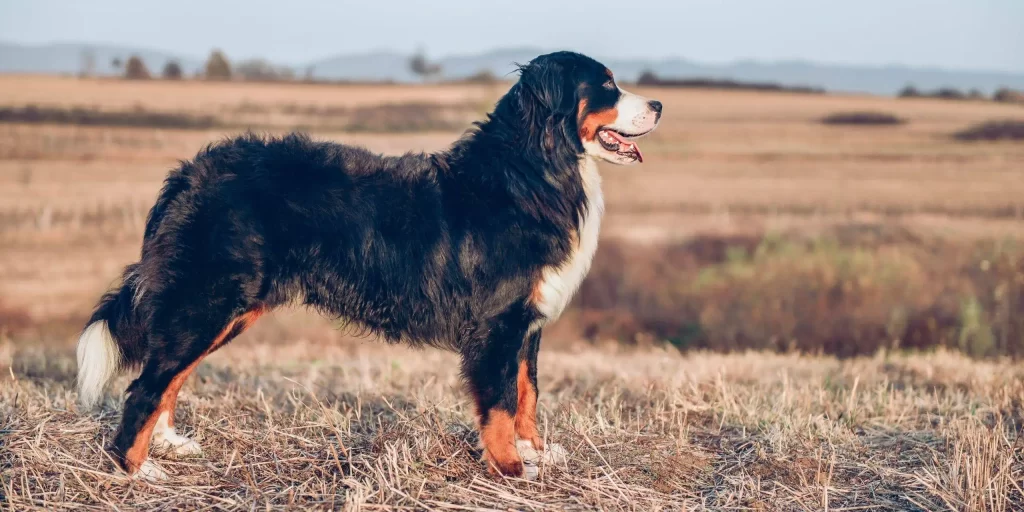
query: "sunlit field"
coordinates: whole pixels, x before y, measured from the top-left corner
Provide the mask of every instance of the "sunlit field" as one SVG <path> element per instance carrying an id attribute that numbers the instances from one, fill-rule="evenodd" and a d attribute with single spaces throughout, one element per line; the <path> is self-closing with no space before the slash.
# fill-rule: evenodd
<path id="1" fill-rule="evenodd" d="M 392 153 L 442 150 L 488 110 L 509 84 L 361 85 L 177 82 L 0 75 L 0 132 L 0 502 L 16 510 L 90 507 L 125 509 L 263 508 L 869 510 L 1019 510 L 1024 507 L 1024 454 L 1019 433 L 1024 425 L 1024 368 L 1014 358 L 1024 355 L 1024 143 L 959 141 L 952 134 L 989 120 L 1024 118 L 1021 106 L 990 102 L 664 88 L 637 89 L 666 105 L 660 129 L 642 141 L 644 165 L 601 168 L 608 211 L 594 268 L 568 314 L 546 331 L 540 358 L 540 424 L 547 441 L 564 447 L 566 459 L 540 465 L 537 481 L 495 479 L 483 469 L 469 396 L 462 389 L 455 355 L 429 349 L 413 351 L 335 329 L 331 322 L 303 310 L 274 312 L 229 346 L 204 361 L 183 389 L 176 424 L 204 447 L 203 456 L 179 460 L 156 456 L 172 479 L 155 485 L 120 475 L 102 450 L 117 426 L 122 377 L 100 413 L 80 414 L 74 400 L 74 341 L 97 298 L 138 255 L 145 217 L 168 170 L 209 143 L 249 128 L 269 135 L 307 129 L 315 137 Z M 885 126 L 825 125 L 820 120 L 837 112 L 885 112 L 907 121 Z"/>

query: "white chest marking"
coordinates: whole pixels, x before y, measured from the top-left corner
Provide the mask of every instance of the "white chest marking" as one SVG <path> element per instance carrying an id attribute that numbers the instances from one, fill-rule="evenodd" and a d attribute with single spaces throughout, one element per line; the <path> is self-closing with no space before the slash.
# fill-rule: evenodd
<path id="1" fill-rule="evenodd" d="M 561 266 L 544 268 L 541 281 L 534 295 L 534 304 L 544 318 L 534 323 L 532 331 L 558 318 L 570 301 L 590 269 L 593 257 L 597 248 L 601 221 L 604 211 L 604 202 L 600 177 L 595 160 L 585 156 L 580 162 L 580 170 L 587 203 L 587 212 L 580 220 L 580 231 L 568 259 Z"/>

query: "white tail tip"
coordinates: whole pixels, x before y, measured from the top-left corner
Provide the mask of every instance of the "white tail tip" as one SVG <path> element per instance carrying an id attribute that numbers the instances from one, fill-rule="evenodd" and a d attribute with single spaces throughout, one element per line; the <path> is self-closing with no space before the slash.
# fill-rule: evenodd
<path id="1" fill-rule="evenodd" d="M 91 324 L 84 330 L 79 340 L 77 348 L 78 374 L 77 382 L 80 404 L 87 408 L 94 407 L 99 401 L 108 382 L 115 377 L 119 370 L 121 354 L 108 328 L 106 321 L 99 321 Z"/>

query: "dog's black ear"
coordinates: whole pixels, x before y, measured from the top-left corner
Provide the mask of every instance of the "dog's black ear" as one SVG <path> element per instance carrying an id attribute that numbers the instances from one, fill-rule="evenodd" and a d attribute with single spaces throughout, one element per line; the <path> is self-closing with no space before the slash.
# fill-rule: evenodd
<path id="1" fill-rule="evenodd" d="M 532 136 L 538 138 L 537 143 L 543 148 L 548 160 L 557 167 L 568 167 L 575 164 L 576 156 L 583 149 L 579 137 L 575 135 L 579 96 L 578 83 L 574 76 L 575 71 L 564 62 L 548 56 L 542 60 L 536 59 L 529 64 L 520 67 L 520 107 L 529 127 Z"/>
<path id="2" fill-rule="evenodd" d="M 543 108 L 552 114 L 560 114 L 565 115 L 573 113 L 577 104 L 578 93 L 573 75 L 574 70 L 567 67 L 564 63 L 551 59 L 541 61 L 535 60 L 524 66 L 520 66 L 520 83 L 528 94 Z"/>

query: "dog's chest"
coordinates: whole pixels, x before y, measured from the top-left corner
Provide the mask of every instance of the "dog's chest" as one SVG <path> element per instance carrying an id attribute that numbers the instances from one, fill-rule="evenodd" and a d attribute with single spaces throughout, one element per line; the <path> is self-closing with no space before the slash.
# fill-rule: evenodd
<path id="1" fill-rule="evenodd" d="M 581 163 L 581 175 L 587 202 L 587 213 L 581 220 L 579 232 L 568 259 L 560 265 L 545 268 L 531 298 L 533 303 L 543 318 L 536 323 L 534 327 L 539 327 L 558 318 L 570 301 L 590 269 L 593 257 L 597 249 L 601 222 L 604 211 L 604 201 L 601 186 L 601 180 L 595 161 L 585 157 Z"/>

